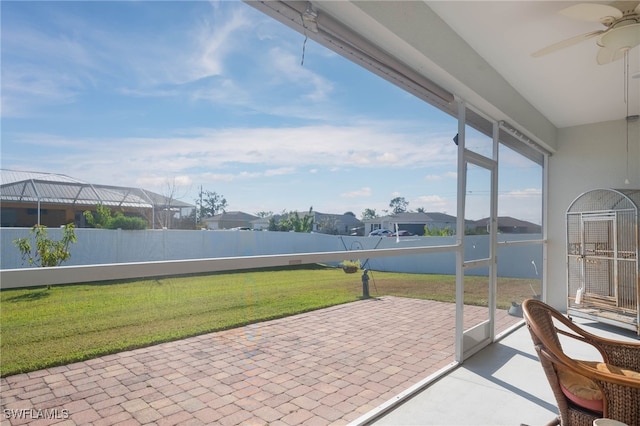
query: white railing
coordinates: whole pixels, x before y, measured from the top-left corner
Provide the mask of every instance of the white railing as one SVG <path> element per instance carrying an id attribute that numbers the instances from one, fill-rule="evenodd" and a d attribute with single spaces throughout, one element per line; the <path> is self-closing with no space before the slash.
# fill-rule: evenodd
<path id="1" fill-rule="evenodd" d="M 202 273 L 270 267 L 333 262 L 339 262 L 345 259 L 345 251 L 338 252 L 310 253 L 279 255 L 253 256 L 165 261 L 143 262 L 97 265 L 70 266 L 1 270 L 0 275 L 2 288 L 12 288 L 100 281 Z M 433 253 L 450 251 L 458 249 L 454 246 L 437 246 L 368 250 L 360 250 L 349 252 L 349 257 L 358 257 L 375 258 Z"/>
<path id="2" fill-rule="evenodd" d="M 0 236 L 2 247 L 2 268 L 0 272 L 0 284 L 2 288 L 10 288 L 163 276 L 318 263 L 325 263 L 336 266 L 343 260 L 359 259 L 367 268 L 378 271 L 391 271 L 415 273 L 455 274 L 455 253 L 459 248 L 454 237 L 411 237 L 407 238 L 334 236 L 321 234 L 237 231 L 113 231 L 89 229 L 77 229 L 78 243 L 71 246 L 71 258 L 65 265 L 52 268 L 30 268 L 25 265 L 13 243 L 13 239 L 28 235 L 29 228 L 3 228 Z M 536 235 L 526 235 L 529 241 L 515 241 L 514 235 L 502 235 L 502 244 L 510 247 L 499 252 L 499 276 L 538 278 L 536 265 L 542 265 L 542 241 L 535 239 Z M 472 259 L 482 258 L 487 249 L 488 240 L 480 236 L 465 237 L 465 252 Z M 50 229 L 48 234 L 55 239 L 60 229 Z"/>

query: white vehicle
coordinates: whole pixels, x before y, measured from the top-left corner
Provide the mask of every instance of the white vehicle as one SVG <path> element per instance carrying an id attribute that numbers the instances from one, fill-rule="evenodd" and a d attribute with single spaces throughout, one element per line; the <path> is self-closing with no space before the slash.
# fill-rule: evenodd
<path id="1" fill-rule="evenodd" d="M 390 236 L 392 233 L 393 232 L 387 229 L 377 229 L 369 233 L 369 236 Z"/>

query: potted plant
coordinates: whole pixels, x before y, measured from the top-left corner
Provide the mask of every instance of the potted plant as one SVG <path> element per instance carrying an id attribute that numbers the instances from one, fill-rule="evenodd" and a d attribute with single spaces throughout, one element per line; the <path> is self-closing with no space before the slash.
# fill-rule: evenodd
<path id="1" fill-rule="evenodd" d="M 359 260 L 346 260 L 340 263 L 342 268 L 345 273 L 356 273 L 359 269 L 361 267 L 360 262 Z"/>

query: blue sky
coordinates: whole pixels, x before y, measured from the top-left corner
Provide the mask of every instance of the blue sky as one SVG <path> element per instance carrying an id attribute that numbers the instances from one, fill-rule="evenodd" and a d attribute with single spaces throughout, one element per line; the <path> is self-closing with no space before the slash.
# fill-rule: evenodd
<path id="1" fill-rule="evenodd" d="M 2 129 L 2 168 L 60 173 L 94 183 L 141 187 L 167 195 L 173 186 L 179 199 L 193 203 L 200 187 L 226 196 L 228 209 L 248 212 L 314 209 L 326 213 L 354 212 L 358 217 L 366 207 L 382 214 L 393 197 L 402 196 L 409 202 L 408 208 L 456 214 L 456 147 L 451 141 L 457 130 L 457 121 L 308 39 L 302 60 L 304 37 L 239 1 L 209 2 L 124 2 L 56 2 L 2 1 Z M 499 213 L 540 223 L 540 169 L 507 150 L 501 156 Z M 477 219 L 487 216 L 486 187 L 471 181 L 468 218 Z"/>

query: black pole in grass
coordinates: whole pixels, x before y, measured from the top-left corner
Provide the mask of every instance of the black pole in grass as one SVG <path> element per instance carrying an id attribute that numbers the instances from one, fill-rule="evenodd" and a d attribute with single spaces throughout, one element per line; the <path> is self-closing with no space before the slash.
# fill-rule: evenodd
<path id="1" fill-rule="evenodd" d="M 363 295 L 363 299 L 367 299 L 370 298 L 369 291 L 369 282 L 368 269 L 364 269 L 363 272 L 361 279 L 362 279 Z"/>

